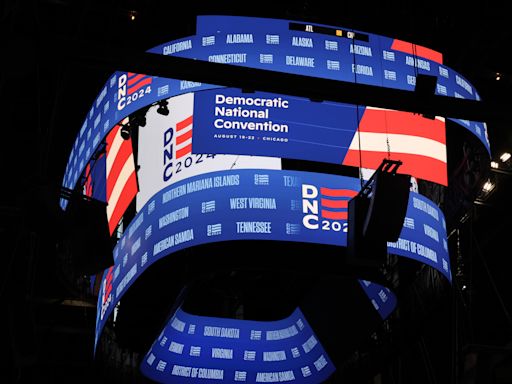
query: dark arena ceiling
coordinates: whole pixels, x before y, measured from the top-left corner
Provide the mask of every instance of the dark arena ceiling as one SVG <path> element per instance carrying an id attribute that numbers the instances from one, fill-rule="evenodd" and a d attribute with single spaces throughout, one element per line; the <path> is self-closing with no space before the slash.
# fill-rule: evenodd
<path id="1" fill-rule="evenodd" d="M 417 43 L 443 53 L 444 63 L 467 78 L 479 92 L 482 100 L 478 110 L 457 110 L 463 114 L 482 116 L 487 123 L 492 154 L 475 159 L 479 168 L 473 173 L 475 190 L 465 202 L 460 201 L 456 185 L 444 196 L 456 207 L 451 226 L 454 248 L 450 249 L 454 272 L 458 273 L 452 291 L 444 290 L 439 308 L 435 306 L 428 318 L 435 325 L 441 316 L 449 316 L 448 341 L 428 343 L 429 332 L 415 329 L 430 355 L 451 350 L 451 364 L 432 357 L 430 374 L 417 379 L 416 383 L 511 383 L 512 296 L 508 276 L 512 264 L 508 242 L 512 227 L 509 221 L 511 212 L 512 168 L 499 160 L 501 153 L 512 150 L 512 118 L 509 113 L 512 90 L 512 65 L 510 51 L 512 31 L 504 2 L 482 2 L 478 5 L 456 4 L 444 1 L 412 2 L 403 0 L 360 2 L 260 0 L 256 2 L 218 1 L 173 2 L 169 1 L 97 0 L 84 1 L 56 0 L 25 1 L 5 0 L 0 7 L 1 67 L 2 164 L 3 178 L 0 201 L 3 266 L 0 270 L 0 296 L 3 307 L 1 323 L 4 357 L 0 382 L 102 382 L 92 360 L 92 339 L 94 335 L 95 304 L 84 300 L 84 287 L 78 287 L 66 268 L 66 260 L 59 256 L 59 231 L 63 230 L 57 209 L 59 190 L 70 150 L 89 109 L 110 74 L 125 63 L 130 66 L 130 58 L 166 41 L 194 34 L 196 15 L 221 14 L 279 18 L 346 27 Z M 470 374 L 465 363 L 493 373 L 491 380 L 463 381 Z M 453 142 L 454 153 L 448 156 L 450 170 L 455 172 L 463 157 L 460 143 Z M 479 191 L 488 179 L 495 184 L 493 191 L 484 197 Z M 497 359 L 495 365 L 475 364 L 477 357 L 482 361 Z M 489 170 L 490 159 L 499 162 L 499 170 Z M 399 378 L 389 380 L 385 383 L 407 383 Z M 221 287 L 227 284 L 220 278 L 215 284 Z M 352 378 L 350 382 L 373 383 Z M 448 152 L 453 139 L 448 135 Z"/>

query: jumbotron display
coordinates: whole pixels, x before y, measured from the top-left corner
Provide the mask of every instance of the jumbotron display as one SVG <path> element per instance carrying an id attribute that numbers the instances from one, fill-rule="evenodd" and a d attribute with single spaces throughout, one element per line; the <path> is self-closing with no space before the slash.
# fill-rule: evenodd
<path id="1" fill-rule="evenodd" d="M 478 92 L 464 77 L 442 63 L 442 55 L 430 49 L 395 39 L 339 27 L 301 23 L 285 20 L 227 16 L 199 16 L 197 20 L 197 35 L 163 44 L 147 51 L 158 54 L 169 55 L 299 74 L 414 91 L 416 75 L 425 74 L 437 77 L 436 94 L 479 101 Z M 90 111 L 73 146 L 66 169 L 63 182 L 64 186 L 71 189 L 75 187 L 91 157 L 104 141 L 107 134 L 119 121 L 141 108 L 162 99 L 181 94 L 220 87 L 190 81 L 170 79 L 125 72 L 115 72 L 107 82 Z M 479 139 L 490 154 L 486 123 L 454 119 Z M 62 201 L 60 206 L 65 207 L 66 202 Z M 353 165 L 353 161 L 345 160 Z"/>
<path id="2" fill-rule="evenodd" d="M 212 382 L 233 383 L 245 382 L 253 383 L 285 382 L 306 384 L 323 382 L 334 372 L 335 367 L 298 307 L 287 319 L 266 322 L 232 319 L 224 319 L 191 315 L 178 309 L 144 358 L 140 368 L 144 375 L 158 382 L 171 384 L 178 383 L 208 383 Z"/>
<path id="3" fill-rule="evenodd" d="M 360 189 L 359 179 L 318 173 L 264 169 L 240 169 L 205 173 L 179 181 L 156 193 L 138 213 L 126 230 L 114 250 L 115 265 L 106 272 L 98 306 L 96 336 L 100 335 L 106 320 L 125 292 L 151 264 L 180 250 L 197 245 L 223 241 L 242 240 L 274 240 L 325 244 L 347 247 L 347 233 L 348 202 Z M 451 282 L 451 275 L 444 215 L 434 203 L 419 194 L 411 192 L 401 235 L 397 242 L 388 244 L 388 252 L 416 260 L 438 270 Z"/>
<path id="4" fill-rule="evenodd" d="M 111 76 L 92 107 L 74 143 L 64 175 L 63 185 L 106 203 L 111 236 L 118 229 L 120 238 L 114 249 L 114 265 L 104 272 L 97 307 L 95 349 L 109 316 L 131 286 L 152 264 L 181 250 L 198 245 L 239 240 L 261 240 L 322 244 L 340 247 L 340 256 L 347 245 L 348 203 L 361 189 L 361 180 L 339 175 L 283 170 L 281 158 L 305 160 L 376 170 L 385 157 L 402 161 L 400 172 L 447 187 L 446 120 L 442 117 L 428 118 L 407 112 L 334 102 L 320 102 L 293 96 L 256 91 L 248 92 L 233 88 L 119 71 Z M 159 45 L 148 52 L 413 91 L 419 73 L 437 77 L 436 95 L 479 100 L 477 92 L 465 78 L 443 64 L 441 53 L 403 41 L 338 27 L 282 20 L 226 16 L 199 16 L 196 35 Z M 335 368 L 320 343 L 308 344 L 315 336 L 298 308 L 289 318 L 281 320 L 286 325 L 195 316 L 178 309 L 144 358 L 141 369 L 146 376 L 161 382 L 261 382 L 286 381 L 315 384 L 329 376 Z M 399 241 L 387 244 L 388 252 L 431 266 L 451 281 L 445 215 L 434 202 L 411 190 Z M 381 318 L 386 319 L 398 304 L 395 296 L 387 287 L 362 279 L 358 283 Z M 251 331 L 266 332 L 293 327 L 297 326 L 290 345 L 255 343 Z M 453 120 L 468 129 L 490 151 L 485 123 Z M 230 337 L 210 338 L 210 329 L 235 329 L 249 339 L 234 344 Z M 134 137 L 122 132 L 140 112 L 145 118 Z M 122 220 L 130 204 L 135 207 L 135 215 L 129 224 Z"/>

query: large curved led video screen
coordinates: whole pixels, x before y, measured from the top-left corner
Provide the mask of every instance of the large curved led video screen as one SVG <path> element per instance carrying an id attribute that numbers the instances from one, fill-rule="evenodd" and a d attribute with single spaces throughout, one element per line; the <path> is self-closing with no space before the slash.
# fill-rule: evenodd
<path id="1" fill-rule="evenodd" d="M 148 51 L 149 52 L 277 71 L 413 91 L 416 85 L 416 77 L 420 74 L 433 76 L 437 78 L 435 94 L 444 96 L 475 100 L 480 100 L 478 93 L 469 81 L 460 74 L 443 64 L 442 54 L 426 47 L 396 39 L 346 28 L 319 24 L 277 19 L 231 16 L 207 16 L 198 16 L 196 35 L 162 44 Z M 477 136 L 489 151 L 486 124 L 458 119 L 453 119 Z"/>
<path id="2" fill-rule="evenodd" d="M 309 384 L 323 382 L 334 372 L 335 368 L 327 353 L 298 307 L 289 317 L 276 321 L 257 321 L 207 317 L 188 314 L 179 308 L 169 321 L 142 361 L 141 372 L 147 377 L 161 383 L 209 383 L 213 382 L 232 383 L 246 382 L 251 383 L 286 382 Z"/>
<path id="3" fill-rule="evenodd" d="M 128 289 L 150 265 L 183 249 L 209 243 L 239 240 L 293 241 L 338 246 L 342 254 L 347 244 L 347 202 L 359 192 L 362 183 L 358 179 L 327 174 L 281 170 L 281 158 L 316 161 L 375 170 L 385 157 L 403 161 L 400 171 L 430 182 L 447 186 L 446 123 L 444 118 L 429 119 L 412 113 L 342 103 L 313 101 L 305 98 L 256 91 L 248 92 L 221 86 L 119 71 L 112 75 L 94 103 L 74 143 L 64 175 L 64 187 L 83 190 L 86 195 L 106 202 L 110 233 L 114 233 L 129 206 L 135 200 L 136 215 L 130 223 L 123 223 L 122 235 L 114 250 L 114 265 L 104 272 L 99 296 L 96 326 L 95 349 L 107 320 Z M 394 39 L 341 28 L 281 20 L 223 16 L 202 16 L 198 18 L 196 35 L 159 45 L 149 52 L 408 90 L 414 90 L 417 75 L 426 74 L 437 77 L 436 94 L 478 100 L 478 94 L 469 82 L 442 62 L 442 55 L 430 49 Z M 444 215 L 436 204 L 418 193 L 411 192 L 401 234 L 397 242 L 388 244 L 388 252 L 431 266 L 451 281 L 451 275 Z M 254 381 L 260 372 L 261 381 L 293 377 L 291 381 L 307 383 L 315 378 L 315 360 L 304 362 L 312 376 L 285 363 L 280 367 L 249 369 L 216 368 L 208 364 L 215 359 L 212 351 L 207 360 L 197 365 L 177 361 L 176 382 L 196 382 L 203 373 L 223 380 Z M 171 322 L 149 352 L 142 367 L 148 376 L 164 382 L 172 376 L 171 364 L 157 353 L 172 352 L 168 343 L 161 344 L 165 333 L 176 331 Z M 360 279 L 358 283 L 382 319 L 386 319 L 396 306 L 396 297 L 387 287 Z M 456 120 L 476 136 L 489 152 L 485 123 Z M 133 137 L 121 137 L 121 131 L 142 108 L 146 121 Z M 211 320 L 179 311 L 174 316 L 188 318 L 188 322 L 220 321 L 219 327 L 228 327 L 235 319 Z M 188 334 L 175 336 L 188 338 L 174 342 L 190 348 L 204 342 Z M 235 357 L 235 348 L 223 345 L 210 348 L 232 349 Z M 164 371 L 171 376 L 159 377 Z"/>
<path id="4" fill-rule="evenodd" d="M 224 16 L 200 16 L 197 20 L 197 35 L 166 43 L 152 49 L 149 52 L 274 70 L 409 90 L 414 90 L 416 75 L 427 74 L 437 77 L 436 94 L 478 100 L 478 93 L 464 77 L 442 63 L 442 55 L 427 48 L 399 40 L 353 30 L 314 24 L 297 23 L 285 20 Z M 163 99 L 182 94 L 215 88 L 220 86 L 126 72 L 116 72 L 110 77 L 90 110 L 73 146 L 64 175 L 63 185 L 71 190 L 75 188 L 92 156 L 103 143 L 108 133 L 117 123 L 139 109 Z M 490 152 L 485 123 L 456 120 L 478 138 Z M 381 120 L 383 113 L 365 107 L 366 121 L 375 117 Z M 365 140 L 368 144 L 372 144 L 371 152 L 387 152 L 387 148 L 383 149 Z M 342 164 L 359 166 L 356 160 L 349 156 Z M 362 113 L 358 119 L 365 123 Z M 63 199 L 60 206 L 65 207 L 66 203 Z M 443 184 L 443 181 L 427 179 Z M 389 134 L 397 134 L 391 129 Z"/>
<path id="5" fill-rule="evenodd" d="M 224 241 L 241 240 L 273 240 L 316 243 L 347 247 L 347 234 L 348 202 L 360 190 L 360 181 L 355 178 L 319 173 L 262 169 L 241 169 L 212 172 L 191 177 L 177 182 L 155 194 L 138 213 L 127 228 L 114 250 L 114 264 L 104 276 L 97 313 L 96 338 L 100 334 L 106 320 L 130 285 L 153 263 L 182 249 L 202 244 Z M 433 202 L 417 193 L 411 192 L 402 230 L 398 242 L 387 244 L 390 253 L 416 260 L 437 269 L 451 282 L 451 276 L 444 214 Z"/>

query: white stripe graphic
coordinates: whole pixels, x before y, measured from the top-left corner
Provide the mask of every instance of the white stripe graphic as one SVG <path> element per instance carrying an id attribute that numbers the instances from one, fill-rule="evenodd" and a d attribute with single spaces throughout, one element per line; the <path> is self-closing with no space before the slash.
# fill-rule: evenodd
<path id="1" fill-rule="evenodd" d="M 110 173 L 112 167 L 115 162 L 115 160 L 122 144 L 126 142 L 128 146 L 129 141 L 124 140 L 119 133 L 121 128 L 119 128 L 117 133 L 114 136 L 114 138 L 110 147 L 108 150 L 108 155 L 106 161 L 106 174 L 107 180 Z M 128 118 L 126 118 L 120 124 L 120 125 L 128 123 Z"/>
<path id="2" fill-rule="evenodd" d="M 384 108 L 374 107 L 368 106 L 365 108 L 368 110 L 381 110 L 383 111 L 398 112 L 395 110 Z M 444 123 L 445 121 L 445 117 L 439 116 L 435 116 L 435 119 L 440 121 Z"/>
<path id="3" fill-rule="evenodd" d="M 370 132 L 356 132 L 349 147 L 350 150 L 359 151 L 360 148 L 363 151 L 370 151 L 387 152 L 387 140 L 389 141 L 389 145 L 391 153 L 400 153 L 420 155 L 436 159 L 446 163 L 447 162 L 446 149 L 446 145 L 437 141 L 428 138 L 399 134 L 374 133 Z M 361 146 L 359 149 L 359 135 L 361 142 Z"/>
<path id="4" fill-rule="evenodd" d="M 117 180 L 113 188 L 107 207 L 107 215 L 109 222 L 112 215 L 129 177 L 135 172 L 134 163 L 133 152 L 125 162 Z"/>
<path id="5" fill-rule="evenodd" d="M 177 152 L 181 149 L 192 143 L 192 137 L 190 137 L 190 138 L 183 142 L 178 145 L 177 143 L 176 145 L 176 152 Z M 177 138 L 186 133 L 190 131 L 192 131 L 193 124 L 191 124 L 186 127 L 187 128 L 182 128 L 177 134 Z"/>

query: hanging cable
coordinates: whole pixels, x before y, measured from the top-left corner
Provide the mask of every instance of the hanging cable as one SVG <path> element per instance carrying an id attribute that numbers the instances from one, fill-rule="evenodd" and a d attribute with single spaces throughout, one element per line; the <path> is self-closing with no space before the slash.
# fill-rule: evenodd
<path id="1" fill-rule="evenodd" d="M 361 133 L 359 127 L 361 119 L 360 114 L 359 108 L 360 108 L 359 102 L 356 106 L 356 128 L 358 145 L 359 163 L 359 176 L 361 188 L 362 190 L 364 186 L 363 170 L 362 172 L 363 166 L 362 156 L 361 141 Z M 354 49 L 352 49 L 353 60 L 352 67 L 352 71 L 354 75 L 354 84 L 357 84 L 357 71 L 356 58 L 356 54 Z M 349 43 L 353 46 L 353 40 Z"/>

